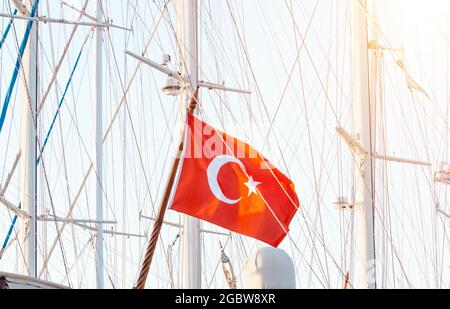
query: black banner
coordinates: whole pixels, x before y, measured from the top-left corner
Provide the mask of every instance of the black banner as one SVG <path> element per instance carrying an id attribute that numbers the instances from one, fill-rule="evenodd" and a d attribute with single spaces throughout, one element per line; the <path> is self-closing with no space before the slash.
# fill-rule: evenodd
<path id="1" fill-rule="evenodd" d="M 402 309 L 409 303 L 419 306 L 428 306 L 432 303 L 439 303 L 439 296 L 444 302 L 448 300 L 449 290 L 0 290 L 0 306 L 5 309 L 7 304 L 24 306 L 29 304 L 35 308 L 47 308 L 51 307 L 62 308 L 113 308 L 118 307 L 126 309 L 150 308 L 161 306 L 165 309 L 189 306 L 197 308 L 204 308 L 236 306 L 299 308 L 313 308 L 319 306 L 328 306 L 334 309 L 354 307 L 359 308 L 373 306 L 390 307 L 399 305 Z"/>

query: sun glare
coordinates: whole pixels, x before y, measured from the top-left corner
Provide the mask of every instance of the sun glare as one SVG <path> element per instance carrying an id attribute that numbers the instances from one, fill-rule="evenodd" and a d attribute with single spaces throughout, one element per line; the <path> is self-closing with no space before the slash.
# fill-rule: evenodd
<path id="1" fill-rule="evenodd" d="M 411 31 L 417 31 L 419 28 L 427 37 L 436 34 L 442 36 L 447 40 L 449 40 L 450 33 L 449 29 L 450 21 L 450 0 L 402 0 L 402 10 L 401 14 L 406 24 L 411 27 Z"/>

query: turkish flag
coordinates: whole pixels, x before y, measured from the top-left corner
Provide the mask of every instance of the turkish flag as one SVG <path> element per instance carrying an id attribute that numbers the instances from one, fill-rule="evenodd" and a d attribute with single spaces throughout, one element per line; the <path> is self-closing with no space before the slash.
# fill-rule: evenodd
<path id="1" fill-rule="evenodd" d="M 258 152 L 247 144 L 215 129 L 193 116 L 189 114 L 184 145 L 184 154 L 179 172 L 178 180 L 172 202 L 171 209 L 209 222 L 235 232 L 255 238 L 273 246 L 277 247 L 288 233 L 289 225 L 299 206 L 299 202 L 292 181 L 275 168 Z"/>

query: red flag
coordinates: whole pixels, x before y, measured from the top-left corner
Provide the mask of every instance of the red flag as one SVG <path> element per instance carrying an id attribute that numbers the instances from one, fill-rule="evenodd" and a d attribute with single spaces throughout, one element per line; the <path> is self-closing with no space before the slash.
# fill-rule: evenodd
<path id="1" fill-rule="evenodd" d="M 292 182 L 254 149 L 245 143 L 215 129 L 193 116 L 189 115 L 185 143 L 185 151 L 178 182 L 171 207 L 172 210 L 178 211 L 223 227 L 232 231 L 258 239 L 275 247 L 279 245 L 286 235 L 289 229 L 289 225 L 299 206 L 299 202 Z"/>

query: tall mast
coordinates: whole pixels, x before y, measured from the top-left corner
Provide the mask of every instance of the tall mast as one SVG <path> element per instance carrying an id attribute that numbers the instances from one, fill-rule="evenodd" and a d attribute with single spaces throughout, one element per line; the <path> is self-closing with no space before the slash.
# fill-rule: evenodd
<path id="1" fill-rule="evenodd" d="M 181 68 L 182 75 L 190 81 L 190 85 L 184 89 L 180 100 L 181 114 L 182 116 L 180 126 L 184 127 L 184 119 L 185 111 L 188 107 L 191 97 L 195 94 L 198 84 L 198 26 L 197 13 L 198 11 L 197 0 L 177 0 L 176 5 L 177 33 L 177 42 L 179 50 L 179 61 Z M 187 289 L 196 289 L 201 288 L 201 260 L 200 237 L 200 221 L 190 216 L 183 215 L 183 229 L 181 259 L 181 287 Z"/>
<path id="2" fill-rule="evenodd" d="M 198 22 L 197 17 L 198 11 L 197 0 L 177 0 L 175 5 L 177 22 L 176 35 L 179 59 L 179 71 L 170 70 L 166 64 L 170 62 L 170 58 L 165 56 L 163 65 L 127 50 L 126 54 L 169 76 L 168 84 L 163 87 L 163 91 L 169 95 L 178 95 L 181 87 L 180 110 L 180 124 L 181 140 L 176 157 L 171 168 L 171 172 L 164 193 L 160 208 L 158 212 L 138 278 L 135 288 L 144 289 L 162 227 L 165 213 L 167 209 L 181 160 L 182 152 L 184 146 L 183 137 L 185 130 L 185 115 L 195 113 L 199 88 L 217 89 L 225 91 L 247 94 L 252 94 L 247 90 L 229 88 L 222 85 L 206 82 L 199 82 L 198 47 Z M 181 287 L 185 289 L 196 289 L 201 288 L 201 270 L 200 221 L 189 216 L 183 216 L 183 228 L 181 260 L 180 266 L 181 272 Z"/>
<path id="3" fill-rule="evenodd" d="M 102 32 L 101 27 L 96 27 L 94 31 L 94 39 L 95 44 L 93 61 L 95 85 L 94 89 L 95 105 L 95 112 L 94 122 L 95 131 L 94 148 L 95 152 L 94 167 L 95 174 L 96 218 L 96 228 L 97 232 L 95 244 L 95 255 L 96 285 L 97 289 L 104 289 L 104 271 L 103 238 L 103 208 L 103 150 L 102 146 L 103 142 L 102 101 L 102 94 L 103 89 L 102 84 L 102 70 L 103 66 L 102 45 Z M 96 13 L 97 23 L 101 24 L 103 20 L 102 15 L 102 0 L 96 0 Z"/>
<path id="4" fill-rule="evenodd" d="M 372 116 L 373 110 L 370 103 L 369 80 L 368 45 L 367 22 L 367 0 L 351 0 L 351 6 L 352 38 L 352 60 L 353 100 L 354 126 L 355 138 L 363 148 L 369 150 L 369 154 L 363 153 L 355 153 L 355 217 L 357 221 L 357 233 L 358 243 L 356 255 L 359 261 L 359 281 L 355 285 L 360 288 L 376 288 L 375 269 L 374 219 L 373 212 L 374 208 L 373 195 L 372 156 L 372 122 L 374 118 Z"/>
<path id="5" fill-rule="evenodd" d="M 371 133 L 372 145 L 375 145 L 376 141 L 376 114 L 378 101 L 382 105 L 381 97 L 379 97 L 378 89 L 382 88 L 381 80 L 382 76 L 382 72 L 380 72 L 380 67 L 383 50 L 380 46 L 378 38 L 379 36 L 379 29 L 377 7 L 377 1 L 371 0 L 370 18 L 368 24 L 369 31 L 368 29 L 369 42 L 368 46 L 369 50 L 369 81 L 370 107 L 371 122 Z M 381 288 L 385 288 L 385 272 L 386 264 L 384 260 L 380 262 L 382 270 L 381 272 L 382 276 L 378 278 L 378 283 Z M 377 255 L 383 259 L 385 258 L 385 248 L 386 238 L 383 233 L 380 244 L 380 249 Z M 373 261 L 369 267 L 372 267 L 370 276 L 375 279 L 375 264 Z M 380 150 L 383 153 L 387 153 L 385 148 L 387 144 L 383 143 L 382 144 L 384 148 Z M 375 246 L 375 235 L 371 238 L 373 243 Z M 375 202 L 373 201 L 372 210 L 375 211 Z M 381 213 L 385 211 L 384 209 L 380 209 Z M 376 255 L 375 252 L 373 255 L 375 260 Z M 376 196 L 373 192 L 372 197 Z M 374 175 L 372 175 L 372 179 L 374 179 Z M 372 187 L 373 189 L 375 184 L 374 183 Z"/>
<path id="6" fill-rule="evenodd" d="M 21 136 L 20 141 L 22 154 L 20 162 L 21 198 L 23 210 L 30 216 L 30 220 L 22 220 L 20 233 L 21 247 L 20 272 L 26 276 L 37 277 L 37 243 L 36 206 L 36 195 L 37 191 L 36 184 L 36 118 L 37 94 L 37 23 L 33 23 L 29 36 L 29 40 L 22 59 L 23 73 L 21 76 Z M 31 1 L 26 1 L 27 12 L 31 12 L 32 5 Z M 27 23 L 25 23 L 25 28 L 27 27 Z"/>

